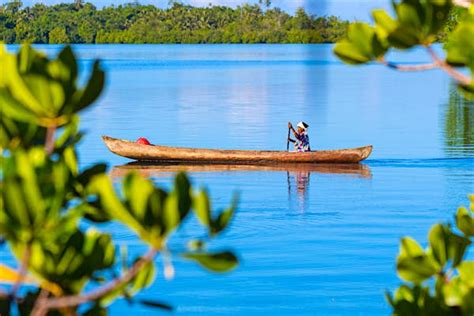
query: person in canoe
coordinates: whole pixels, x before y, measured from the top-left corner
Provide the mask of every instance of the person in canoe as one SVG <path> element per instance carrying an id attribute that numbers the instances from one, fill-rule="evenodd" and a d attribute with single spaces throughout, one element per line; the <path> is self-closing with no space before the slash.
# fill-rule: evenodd
<path id="1" fill-rule="evenodd" d="M 307 134 L 309 125 L 304 122 L 299 122 L 297 125 L 297 130 L 294 129 L 291 122 L 288 122 L 288 127 L 293 133 L 296 139 L 296 140 L 290 139 L 292 138 L 288 137 L 288 141 L 294 143 L 294 151 L 297 152 L 307 152 L 311 151 L 310 146 L 308 132 Z"/>

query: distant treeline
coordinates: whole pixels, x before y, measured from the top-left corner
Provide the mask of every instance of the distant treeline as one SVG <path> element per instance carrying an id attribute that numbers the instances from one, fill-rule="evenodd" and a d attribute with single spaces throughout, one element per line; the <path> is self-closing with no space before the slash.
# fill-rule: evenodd
<path id="1" fill-rule="evenodd" d="M 53 5 L 36 4 L 30 7 L 23 7 L 21 1 L 13 1 L 0 6 L 0 41 L 7 43 L 31 42 L 36 43 L 313 43 L 334 42 L 344 36 L 349 22 L 333 17 L 310 16 L 302 7 L 293 15 L 272 6 L 270 1 L 260 1 L 260 4 L 244 4 L 235 8 L 224 6 L 195 7 L 172 1 L 167 9 L 158 8 L 152 5 L 142 5 L 137 2 L 124 5 L 111 6 L 98 9 L 92 4 L 77 0 L 73 3 Z"/>

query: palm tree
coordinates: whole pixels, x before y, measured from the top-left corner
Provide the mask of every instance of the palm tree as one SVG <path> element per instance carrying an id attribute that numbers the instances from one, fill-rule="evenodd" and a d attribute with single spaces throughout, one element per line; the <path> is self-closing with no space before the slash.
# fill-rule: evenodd
<path id="1" fill-rule="evenodd" d="M 74 6 L 76 10 L 80 10 L 84 5 L 84 0 L 74 0 Z"/>
<path id="2" fill-rule="evenodd" d="M 260 0 L 258 1 L 260 6 L 264 5 L 267 9 L 271 6 L 271 0 Z"/>

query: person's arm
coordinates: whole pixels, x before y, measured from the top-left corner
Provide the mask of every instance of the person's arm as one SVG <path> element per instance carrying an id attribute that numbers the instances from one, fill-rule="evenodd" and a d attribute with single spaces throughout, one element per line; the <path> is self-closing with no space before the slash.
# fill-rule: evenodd
<path id="1" fill-rule="evenodd" d="M 292 122 L 288 122 L 288 127 L 293 133 L 296 138 L 297 136 L 298 135 L 296 131 L 293 127 L 291 123 Z"/>
<path id="2" fill-rule="evenodd" d="M 289 141 L 293 143 L 297 142 L 296 141 L 290 138 L 288 138 L 288 142 Z"/>

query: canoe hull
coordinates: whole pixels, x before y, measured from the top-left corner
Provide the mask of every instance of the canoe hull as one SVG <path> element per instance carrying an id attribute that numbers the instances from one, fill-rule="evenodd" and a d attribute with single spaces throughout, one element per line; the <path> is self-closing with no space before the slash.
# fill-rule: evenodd
<path id="1" fill-rule="evenodd" d="M 103 136 L 103 140 L 110 151 L 120 156 L 139 161 L 144 161 L 166 163 L 190 163 L 213 164 L 240 164 L 263 165 L 270 165 L 280 163 L 357 163 L 367 158 L 372 153 L 372 146 L 368 146 L 356 148 L 339 150 L 325 150 L 300 153 L 281 151 L 228 150 L 186 148 L 138 144 L 134 142 Z"/>

